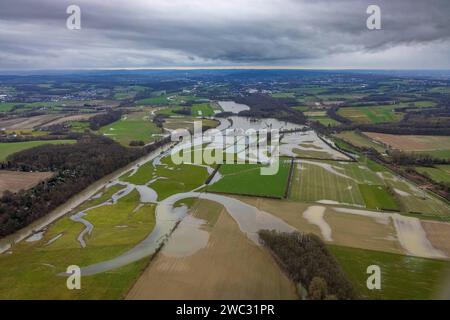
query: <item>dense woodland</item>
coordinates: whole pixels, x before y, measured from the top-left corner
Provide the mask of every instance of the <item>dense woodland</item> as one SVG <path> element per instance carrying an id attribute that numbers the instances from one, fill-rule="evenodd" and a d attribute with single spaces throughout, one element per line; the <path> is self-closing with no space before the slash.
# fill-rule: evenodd
<path id="1" fill-rule="evenodd" d="M 97 130 L 101 127 L 107 125 L 116 121 L 120 120 L 122 115 L 122 111 L 118 110 L 110 110 L 110 111 L 104 114 L 100 114 L 90 118 L 89 120 L 90 124 L 90 128 L 93 130 Z"/>
<path id="2" fill-rule="evenodd" d="M 264 245 L 269 248 L 288 275 L 294 281 L 301 284 L 308 292 L 308 298 L 316 300 L 333 299 L 347 300 L 350 299 L 357 299 L 358 297 L 353 287 L 340 267 L 334 256 L 330 253 L 321 239 L 315 235 L 310 234 L 306 235 L 298 232 L 288 233 L 282 233 L 274 231 L 262 230 L 258 233 Z"/>
<path id="3" fill-rule="evenodd" d="M 298 104 L 297 100 L 293 98 L 274 98 L 270 96 L 262 94 L 252 94 L 235 98 L 236 103 L 244 104 L 250 107 L 250 110 L 238 112 L 240 116 L 244 116 L 262 118 L 268 118 L 270 117 L 278 119 L 282 121 L 288 121 L 300 124 L 306 123 L 306 119 L 302 112 L 291 108 L 293 106 L 299 105 Z"/>

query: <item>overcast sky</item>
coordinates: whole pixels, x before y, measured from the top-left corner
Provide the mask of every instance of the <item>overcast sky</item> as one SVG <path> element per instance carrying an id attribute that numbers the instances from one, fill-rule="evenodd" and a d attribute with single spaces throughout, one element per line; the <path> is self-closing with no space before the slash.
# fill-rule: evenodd
<path id="1" fill-rule="evenodd" d="M 450 0 L 125 0 L 0 0 L 0 69 L 45 69 L 203 66 L 292 66 L 314 68 L 376 68 L 383 69 L 450 68 Z M 369 4 L 377 4 L 381 8 L 382 30 L 371 31 L 366 28 L 366 10 Z M 81 7 L 81 30 L 67 30 L 66 25 L 66 7 L 72 3 Z"/>

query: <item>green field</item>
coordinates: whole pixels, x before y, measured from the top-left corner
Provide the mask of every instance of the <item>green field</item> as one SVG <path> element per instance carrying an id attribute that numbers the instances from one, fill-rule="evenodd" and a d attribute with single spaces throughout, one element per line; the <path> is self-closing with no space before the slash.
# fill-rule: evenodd
<path id="1" fill-rule="evenodd" d="M 237 194 L 283 198 L 288 180 L 290 165 L 290 161 L 286 160 L 281 160 L 279 169 L 277 174 L 273 175 L 261 175 L 260 169 L 262 165 L 256 164 L 225 164 L 220 167 L 219 172 L 222 176 L 221 180 L 207 187 L 207 191 L 213 192 Z"/>
<path id="2" fill-rule="evenodd" d="M 7 103 L 3 102 L 1 103 L 0 104 L 0 112 L 7 112 L 11 110 L 14 106 L 19 104 L 21 103 Z"/>
<path id="3" fill-rule="evenodd" d="M 384 210 L 390 210 L 399 211 L 400 209 L 399 205 L 396 202 L 394 198 L 387 190 L 385 186 L 381 185 L 366 185 L 360 184 L 359 189 L 362 195 L 367 208 L 371 209 Z"/>
<path id="4" fill-rule="evenodd" d="M 149 105 L 156 106 L 165 105 L 169 104 L 169 101 L 165 95 L 155 97 L 147 98 L 139 100 L 136 101 L 135 104 L 140 105 Z"/>
<path id="5" fill-rule="evenodd" d="M 183 107 L 179 106 L 172 106 L 174 107 L 170 107 L 159 110 L 157 113 L 160 114 L 171 116 L 179 116 L 181 115 L 173 111 L 175 111 L 183 109 Z"/>
<path id="6" fill-rule="evenodd" d="M 401 207 L 402 211 L 412 213 L 417 213 L 422 218 L 426 218 L 450 220 L 450 206 L 445 203 L 441 200 L 429 193 L 420 189 L 411 183 L 405 180 L 395 176 L 391 173 L 387 171 L 381 172 L 385 184 L 393 188 L 397 194 L 396 198 Z"/>
<path id="7" fill-rule="evenodd" d="M 94 227 L 91 235 L 84 237 L 87 245 L 84 249 L 76 239 L 85 226 L 79 223 L 70 220 L 69 216 L 65 216 L 49 226 L 42 240 L 31 242 L 23 241 L 15 246 L 11 255 L 0 255 L 0 296 L 5 299 L 121 299 L 148 263 L 149 257 L 112 271 L 81 278 L 82 290 L 68 290 L 66 286 L 66 277 L 57 275 L 65 271 L 68 266 L 73 264 L 83 266 L 111 259 L 130 249 L 145 238 L 153 229 L 155 224 L 154 205 L 150 204 L 144 204 L 138 208 L 139 204 L 139 194 L 134 191 L 113 205 L 104 206 L 88 211 L 84 218 L 92 223 Z M 48 241 L 61 233 L 63 235 L 54 242 L 47 245 Z M 117 228 L 125 224 L 127 228 Z"/>
<path id="8" fill-rule="evenodd" d="M 437 298 L 436 294 L 441 289 L 440 284 L 449 271 L 449 263 L 444 261 L 420 258 L 383 252 L 344 247 L 330 245 L 328 247 L 335 256 L 344 271 L 356 289 L 364 298 L 373 299 L 428 299 Z M 367 289 L 366 282 L 369 275 L 366 272 L 369 265 L 376 265 L 380 267 L 381 271 L 381 290 L 371 290 Z"/>
<path id="9" fill-rule="evenodd" d="M 273 92 L 272 97 L 277 98 L 294 98 L 295 96 L 295 94 L 291 92 L 277 92 L 279 93 L 274 93 Z"/>
<path id="10" fill-rule="evenodd" d="M 157 135 L 162 133 L 160 128 L 159 128 L 142 112 L 125 116 L 120 120 L 105 126 L 99 129 L 99 132 L 127 147 L 131 141 L 143 141 L 147 143 L 154 141 L 158 137 Z"/>
<path id="11" fill-rule="evenodd" d="M 385 148 L 380 144 L 374 142 L 368 138 L 356 132 L 352 131 L 343 131 L 337 134 L 336 133 L 336 137 L 348 142 L 357 147 L 368 148 L 373 148 L 379 152 L 380 153 L 385 153 Z"/>
<path id="12" fill-rule="evenodd" d="M 385 105 L 381 106 L 372 106 L 350 107 L 340 108 L 337 113 L 355 123 L 375 123 L 392 122 L 396 122 L 402 119 L 403 114 L 394 112 L 394 109 L 399 108 L 399 105 Z"/>
<path id="13" fill-rule="evenodd" d="M 418 167 L 414 168 L 420 173 L 426 175 L 432 179 L 433 180 L 439 183 L 450 183 L 450 165 L 437 165 L 433 167 Z"/>
<path id="14" fill-rule="evenodd" d="M 4 143 L 0 143 L 0 161 L 5 161 L 8 156 L 17 152 L 32 148 L 38 146 L 48 144 L 60 144 L 75 143 L 77 140 L 42 140 L 40 141 L 36 141 L 16 142 Z"/>
<path id="15" fill-rule="evenodd" d="M 418 213 L 422 218 L 450 220 L 450 207 L 438 198 L 416 187 L 409 182 L 394 175 L 380 165 L 364 158 L 358 163 L 344 163 L 329 161 L 313 161 L 299 160 L 295 167 L 291 183 L 289 198 L 296 201 L 309 202 L 316 202 L 322 200 L 329 200 L 343 204 L 362 206 L 373 209 L 399 210 L 406 213 Z M 388 192 L 388 187 L 393 189 Z"/>
<path id="16" fill-rule="evenodd" d="M 372 172 L 366 170 L 366 172 L 358 168 L 358 166 L 352 163 L 342 165 L 336 162 L 314 161 L 314 163 L 323 164 L 326 166 L 333 166 L 330 168 L 349 177 L 341 176 L 328 171 L 323 167 L 304 161 L 300 161 L 295 167 L 290 189 L 290 199 L 299 201 L 312 202 L 323 200 L 329 200 L 338 202 L 344 204 L 357 205 L 362 206 L 365 204 L 362 196 L 359 190 L 358 183 L 367 180 L 375 184 L 380 182 Z"/>
<path id="17" fill-rule="evenodd" d="M 450 150 L 446 149 L 447 150 L 439 150 L 421 151 L 416 151 L 415 153 L 427 154 L 430 155 L 435 158 L 444 159 L 450 159 Z"/>
<path id="18" fill-rule="evenodd" d="M 158 165 L 154 166 L 152 161 L 148 162 L 140 167 L 134 175 L 125 174 L 121 179 L 135 184 L 142 185 L 147 184 L 152 180 L 159 177 L 163 177 L 148 185 L 157 192 L 159 201 L 164 199 L 171 195 L 182 192 L 188 192 L 203 185 L 208 177 L 208 173 L 206 168 L 188 164 L 174 165 L 169 155 L 161 160 L 162 165 Z"/>
<path id="19" fill-rule="evenodd" d="M 212 107 L 211 107 L 209 103 L 204 103 L 200 104 L 194 104 L 191 108 L 192 116 L 212 116 L 214 115 L 214 111 Z"/>
<path id="20" fill-rule="evenodd" d="M 86 121 L 71 121 L 70 124 L 71 125 L 70 130 L 74 132 L 83 132 L 90 127 L 90 123 Z"/>
<path id="21" fill-rule="evenodd" d="M 312 116 L 307 118 L 312 121 L 319 121 L 322 125 L 327 126 L 336 126 L 340 124 L 341 123 L 327 116 Z"/>

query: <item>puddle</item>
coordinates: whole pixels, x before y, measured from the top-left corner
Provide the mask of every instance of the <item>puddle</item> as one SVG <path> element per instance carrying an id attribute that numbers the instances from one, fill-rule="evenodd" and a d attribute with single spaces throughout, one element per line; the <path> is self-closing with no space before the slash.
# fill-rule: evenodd
<path id="1" fill-rule="evenodd" d="M 163 248 L 162 252 L 165 256 L 172 257 L 183 257 L 192 255 L 199 250 L 204 248 L 207 246 L 209 239 L 209 233 L 201 228 L 202 225 L 206 224 L 206 220 L 198 219 L 188 214 L 180 223 Z"/>
<path id="2" fill-rule="evenodd" d="M 324 215 L 326 208 L 322 206 L 311 206 L 307 208 L 307 210 L 303 212 L 303 216 L 308 222 L 317 226 L 318 226 L 325 241 L 333 241 L 332 237 L 331 236 L 332 232 L 331 228 L 325 220 Z"/>
<path id="3" fill-rule="evenodd" d="M 41 240 L 43 238 L 45 231 L 40 231 L 35 233 L 31 236 L 29 237 L 24 241 L 29 242 L 35 242 Z"/>

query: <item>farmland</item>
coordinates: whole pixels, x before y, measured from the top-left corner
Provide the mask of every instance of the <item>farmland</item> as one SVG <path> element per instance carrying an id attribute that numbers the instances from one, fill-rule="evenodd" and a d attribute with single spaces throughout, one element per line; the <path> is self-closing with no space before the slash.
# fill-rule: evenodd
<path id="1" fill-rule="evenodd" d="M 282 198 L 286 189 L 290 166 L 290 161 L 286 160 L 280 162 L 279 171 L 274 175 L 261 175 L 260 173 L 261 165 L 253 164 L 225 164 L 220 167 L 219 172 L 222 176 L 221 180 L 211 185 L 206 189 L 211 192 L 228 193 L 248 195 L 264 196 Z"/>
<path id="2" fill-rule="evenodd" d="M 450 157 L 450 143 L 447 126 L 450 77 L 432 78 L 363 73 L 359 71 L 269 70 L 184 70 L 101 71 L 90 71 L 85 82 L 83 72 L 51 78 L 2 76 L 0 88 L 0 132 L 1 141 L 44 139 L 53 136 L 67 140 L 0 143 L 0 158 L 35 145 L 78 141 L 75 148 L 35 151 L 18 162 L 4 163 L 0 175 L 0 193 L 9 190 L 0 201 L 0 229 L 6 236 L 0 240 L 0 299 L 301 299 L 310 287 L 300 288 L 298 279 L 287 273 L 283 260 L 263 246 L 260 230 L 316 235 L 338 260 L 329 263 L 343 270 L 364 299 L 435 299 L 450 256 L 450 204 L 445 201 L 446 187 L 432 182 L 450 183 L 450 170 L 443 160 L 408 157 L 404 165 L 394 157 L 402 155 L 390 148 Z M 279 150 L 280 168 L 274 175 L 262 175 L 266 150 L 258 154 L 259 164 L 239 163 L 247 149 L 252 159 L 257 153 L 249 148 L 241 132 L 249 129 L 281 129 Z M 158 147 L 150 145 L 178 129 L 192 130 L 195 121 L 202 121 L 203 129 L 217 127 L 231 139 L 182 139 Z M 208 151 L 219 145 L 225 140 L 225 154 L 233 161 L 223 164 L 207 164 L 206 159 L 176 164 L 170 153 L 181 150 L 183 155 L 193 151 L 186 144 L 193 143 L 197 151 Z M 367 265 L 380 265 L 382 273 L 382 290 L 369 291 L 366 287 Z M 67 290 L 65 272 L 68 265 L 81 266 L 82 290 Z M 313 253 L 309 262 L 319 269 L 325 264 Z M 296 259 L 298 271 L 307 273 L 305 260 Z M 298 251 L 292 246 L 281 246 L 287 254 Z"/>
<path id="3" fill-rule="evenodd" d="M 60 144 L 75 143 L 75 140 L 40 140 L 38 141 L 15 142 L 0 143 L 0 161 L 4 161 L 10 155 L 20 151 L 32 148 L 38 146 L 48 144 Z"/>
<path id="4" fill-rule="evenodd" d="M 379 166 L 373 166 L 372 162 L 362 163 L 344 163 L 321 161 L 298 160 L 295 167 L 291 184 L 289 199 L 297 201 L 343 204 L 355 206 L 361 206 L 373 209 L 398 210 L 413 213 L 420 213 L 424 217 L 450 218 L 450 209 L 444 202 L 404 180 Z"/>
<path id="5" fill-rule="evenodd" d="M 197 187 L 201 186 L 205 181 L 209 175 L 206 168 L 187 164 L 183 164 L 176 166 L 173 163 L 169 155 L 161 160 L 162 165 L 155 166 L 151 161 L 139 167 L 139 169 L 133 174 L 129 173 L 121 178 L 124 181 L 133 183 L 139 185 L 145 185 L 151 182 L 150 187 L 157 191 L 159 201 L 173 194 L 190 191 Z"/>
<path id="6" fill-rule="evenodd" d="M 436 294 L 442 289 L 439 285 L 446 272 L 449 271 L 447 262 L 443 261 L 420 258 L 376 251 L 366 250 L 336 246 L 328 246 L 338 260 L 341 266 L 355 287 L 363 297 L 371 299 L 430 299 L 437 298 Z M 367 275 L 366 268 L 370 265 L 378 265 L 381 269 L 381 290 L 369 290 L 366 285 Z"/>
<path id="7" fill-rule="evenodd" d="M 25 190 L 30 188 L 34 186 L 40 182 L 53 176 L 54 172 L 24 172 L 12 171 L 0 170 L 0 195 L 7 190 L 11 192 L 17 192 L 21 190 Z"/>
<path id="8" fill-rule="evenodd" d="M 162 132 L 149 118 L 148 114 L 141 112 L 140 112 L 129 115 L 123 116 L 122 119 L 100 128 L 99 132 L 127 147 L 131 141 L 143 141 L 145 144 L 155 140 Z"/>
<path id="9" fill-rule="evenodd" d="M 301 201 L 313 202 L 318 201 L 332 201 L 338 203 L 362 206 L 366 205 L 359 189 L 358 184 L 379 184 L 383 182 L 372 172 L 366 167 L 352 163 L 338 164 L 340 163 L 300 160 L 296 165 L 293 176 L 292 183 L 290 190 L 290 199 Z"/>
<path id="10" fill-rule="evenodd" d="M 372 123 L 395 122 L 401 120 L 403 116 L 401 113 L 394 112 L 394 110 L 400 106 L 394 105 L 382 105 L 384 106 L 358 107 L 347 107 L 339 109 L 338 113 L 342 116 L 356 123 Z"/>
<path id="11" fill-rule="evenodd" d="M 387 191 L 385 186 L 375 185 L 361 185 L 360 183 L 359 188 L 367 208 L 371 209 L 384 210 L 390 210 L 399 211 L 399 206 L 396 202 L 392 195 Z"/>
<path id="12" fill-rule="evenodd" d="M 165 95 L 160 95 L 162 96 L 153 97 L 139 100 L 135 102 L 138 105 L 150 105 L 155 106 L 166 105 L 170 102 L 169 101 Z"/>
<path id="13" fill-rule="evenodd" d="M 366 135 L 373 139 L 390 146 L 395 149 L 401 150 L 407 152 L 423 153 L 431 155 L 438 158 L 450 158 L 450 137 L 446 136 L 436 136 L 414 135 L 395 135 L 379 133 L 373 133 L 367 132 Z"/>
<path id="14" fill-rule="evenodd" d="M 433 167 L 416 167 L 415 169 L 420 173 L 425 175 L 429 177 L 433 180 L 440 183 L 450 183 L 450 165 L 436 165 Z"/>
<path id="15" fill-rule="evenodd" d="M 358 147 L 365 148 L 373 148 L 379 152 L 384 154 L 385 150 L 385 149 L 381 144 L 373 142 L 373 141 L 359 133 L 352 131 L 344 131 L 337 134 L 335 136 L 354 145 Z"/>
<path id="16" fill-rule="evenodd" d="M 193 116 L 213 116 L 214 114 L 214 112 L 212 108 L 209 104 L 210 103 L 204 103 L 202 104 L 195 104 L 191 107 L 191 111 Z"/>
<path id="17" fill-rule="evenodd" d="M 298 299 L 295 287 L 291 282 L 282 272 L 271 256 L 261 247 L 250 241 L 241 231 L 236 223 L 221 205 L 205 200 L 196 200 L 191 208 L 192 216 L 179 226 L 163 249 L 144 272 L 127 295 L 126 299 L 229 299 L 238 297 L 240 299 Z"/>
<path id="18" fill-rule="evenodd" d="M 150 204 L 138 207 L 139 201 L 137 191 L 119 200 L 117 204 L 89 210 L 86 219 L 92 223 L 94 228 L 90 236 L 86 237 L 86 248 L 81 248 L 76 236 L 83 230 L 82 224 L 72 222 L 69 216 L 65 216 L 51 225 L 40 240 L 32 241 L 25 241 L 17 245 L 11 255 L 0 255 L 0 270 L 2 277 L 0 284 L 0 296 L 6 299 L 29 299 L 33 298 L 50 299 L 118 299 L 122 297 L 137 275 L 145 266 L 147 260 L 141 260 L 118 269 L 111 273 L 105 273 L 83 278 L 83 290 L 67 290 L 64 279 L 56 274 L 65 271 L 68 265 L 72 264 L 85 265 L 111 258 L 132 247 L 152 230 L 154 225 L 154 206 Z M 8 285 L 12 280 L 16 283 L 32 283 L 32 286 L 13 286 Z M 124 225 L 128 227 L 117 228 Z"/>

